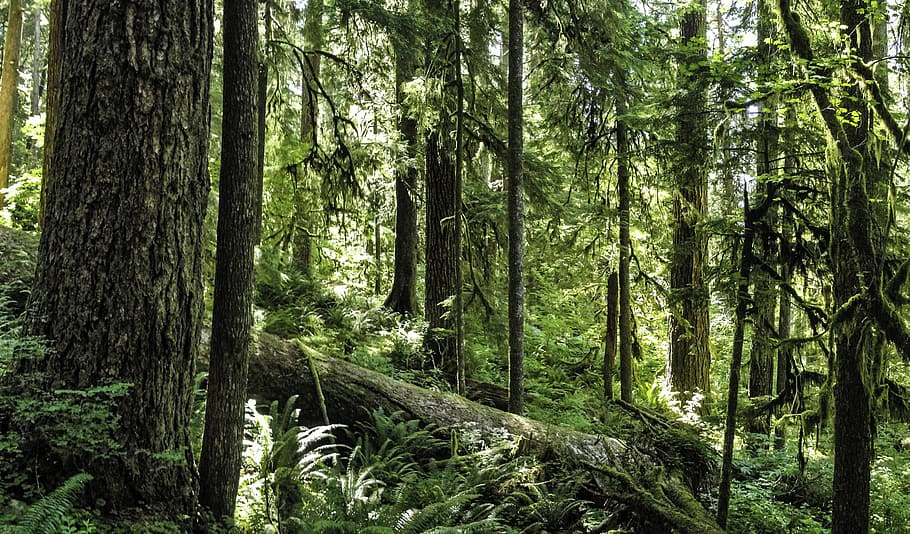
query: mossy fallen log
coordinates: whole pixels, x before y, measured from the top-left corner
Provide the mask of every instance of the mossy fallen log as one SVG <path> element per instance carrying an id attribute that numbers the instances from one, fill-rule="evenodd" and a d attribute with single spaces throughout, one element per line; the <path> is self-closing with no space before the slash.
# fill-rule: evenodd
<path id="1" fill-rule="evenodd" d="M 323 418 L 311 368 L 315 369 L 325 401 L 326 414 L 331 422 L 351 425 L 366 418 L 369 411 L 381 408 L 387 413 L 400 412 L 407 418 L 415 419 L 442 429 L 468 429 L 486 439 L 493 439 L 504 431 L 520 439 L 523 452 L 547 458 L 554 458 L 589 472 L 591 485 L 605 502 L 624 506 L 648 532 L 722 533 L 711 516 L 696 500 L 682 475 L 657 463 L 650 454 L 613 437 L 588 434 L 507 413 L 451 394 L 420 388 L 342 360 L 324 355 L 303 345 L 296 345 L 262 333 L 258 346 L 258 354 L 251 360 L 249 390 L 251 396 L 262 401 L 282 400 L 297 394 L 302 419 L 313 424 L 322 424 Z"/>

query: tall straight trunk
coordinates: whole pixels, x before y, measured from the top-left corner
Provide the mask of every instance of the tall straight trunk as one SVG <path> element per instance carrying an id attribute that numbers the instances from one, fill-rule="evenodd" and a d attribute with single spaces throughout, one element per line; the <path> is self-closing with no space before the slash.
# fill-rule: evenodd
<path id="1" fill-rule="evenodd" d="M 509 284 L 509 412 L 517 414 L 523 413 L 524 367 L 524 218 L 523 195 L 523 118 L 522 114 L 523 98 L 523 11 L 522 0 L 509 0 L 508 105 L 508 162 Z"/>
<path id="2" fill-rule="evenodd" d="M 317 86 L 321 70 L 321 56 L 315 53 L 323 49 L 324 33 L 322 18 L 324 9 L 324 0 L 309 0 L 304 11 L 304 55 L 302 59 L 302 87 L 300 129 L 300 137 L 303 144 L 314 147 L 318 144 L 319 122 L 318 88 Z M 293 257 L 295 267 L 305 274 L 310 274 L 312 266 L 312 252 L 311 223 L 308 206 L 302 204 L 307 201 L 298 193 L 296 202 L 295 223 L 293 246 Z M 295 172 L 309 173 L 311 169 L 299 169 Z"/>
<path id="3" fill-rule="evenodd" d="M 458 371 L 458 348 L 456 316 L 457 269 L 456 264 L 460 259 L 457 249 L 456 230 L 456 203 L 461 202 L 457 195 L 457 177 L 455 155 L 458 147 L 452 134 L 456 126 L 452 120 L 456 105 L 456 46 L 450 39 L 438 40 L 431 37 L 428 43 L 427 63 L 431 68 L 431 74 L 442 79 L 441 107 L 436 122 L 427 134 L 425 153 L 426 199 L 426 219 L 425 316 L 429 328 L 424 342 L 428 355 L 427 365 L 441 370 L 452 384 L 456 386 Z M 437 33 L 451 35 L 452 16 L 450 10 L 439 0 L 426 0 L 427 11 L 437 24 L 444 25 Z"/>
<path id="4" fill-rule="evenodd" d="M 32 46 L 31 79 L 32 87 L 30 97 L 30 116 L 38 116 L 41 112 L 41 103 L 44 87 L 44 79 L 42 65 L 42 26 L 41 22 L 42 14 L 42 10 L 40 4 L 36 2 L 33 9 Z M 35 167 L 41 163 L 41 157 L 39 145 L 30 137 L 31 158 Z"/>
<path id="5" fill-rule="evenodd" d="M 623 91 L 616 100 L 616 111 L 617 119 L 616 128 L 617 150 L 619 159 L 617 177 L 619 232 L 619 264 L 618 268 L 619 304 L 619 345 L 621 400 L 632 403 L 633 377 L 632 346 L 631 295 L 630 264 L 632 246 L 630 236 L 630 191 L 631 181 L 628 130 L 625 117 L 627 110 L 625 91 L 625 78 L 621 74 L 619 84 Z"/>
<path id="6" fill-rule="evenodd" d="M 84 469 L 94 475 L 93 495 L 115 508 L 138 506 L 162 507 L 175 514 L 193 515 L 196 501 L 190 434 L 194 369 L 202 321 L 202 233 L 208 189 L 209 89 L 213 26 L 211 1 L 149 0 L 129 3 L 69 3 L 67 15 L 79 23 L 66 25 L 59 102 L 59 119 L 34 285 L 24 323 L 26 334 L 44 336 L 53 350 L 24 365 L 47 373 L 47 389 L 84 389 L 114 382 L 132 384 L 113 409 L 119 420 L 112 432 L 122 454 L 86 459 L 86 466 L 48 463 L 41 467 L 56 477 Z"/>
<path id="7" fill-rule="evenodd" d="M 227 0 L 224 5 L 223 22 L 224 59 L 223 66 L 223 116 L 216 263 L 210 358 L 204 434 L 200 460 L 200 503 L 218 517 L 233 517 L 241 467 L 244 415 L 251 336 L 254 271 L 254 249 L 258 241 L 260 195 L 258 184 L 258 0 Z"/>
<path id="8" fill-rule="evenodd" d="M 67 7 L 68 0 L 51 0 L 49 11 L 49 32 L 48 37 L 46 106 L 44 144 L 44 153 L 42 165 L 42 178 L 40 194 L 39 215 L 39 224 L 43 229 L 46 206 L 46 195 L 50 178 L 50 167 L 55 145 L 62 68 Z"/>
<path id="9" fill-rule="evenodd" d="M 708 289 L 703 276 L 705 258 L 707 251 L 707 236 L 698 224 L 707 214 L 707 189 L 708 129 L 706 117 L 707 95 L 707 73 L 702 65 L 707 61 L 705 0 L 698 0 L 690 5 L 683 14 L 680 26 L 681 43 L 680 62 L 685 66 L 677 84 L 682 92 L 678 106 L 676 153 L 674 164 L 676 182 L 674 194 L 674 227 L 670 266 L 671 290 L 673 300 L 669 328 L 670 344 L 667 369 L 669 387 L 686 399 L 690 398 L 692 392 L 700 391 L 707 397 L 710 392 L 710 355 L 708 343 L 709 326 L 708 317 Z"/>
<path id="10" fill-rule="evenodd" d="M 604 398 L 605 401 L 610 401 L 614 399 L 612 382 L 616 364 L 616 355 L 618 328 L 619 286 L 619 277 L 617 271 L 613 270 L 610 274 L 608 278 L 606 324 L 606 329 L 604 353 L 603 367 L 602 372 L 603 376 Z"/>
<path id="11" fill-rule="evenodd" d="M 754 273 L 754 314 L 749 369 L 748 396 L 752 398 L 772 395 L 774 386 L 775 350 L 771 341 L 777 336 L 775 315 L 777 299 L 777 288 L 766 271 L 760 269 Z M 778 138 L 776 99 L 769 97 L 759 104 L 756 174 L 762 182 L 757 186 L 763 196 L 773 195 L 777 188 L 775 183 L 777 170 Z M 774 25 L 774 14 L 769 0 L 758 0 L 758 22 L 757 35 L 760 79 L 767 80 L 772 71 L 775 47 L 770 44 Z M 771 232 L 777 227 L 777 208 L 770 208 L 766 214 L 763 232 L 756 239 L 756 255 L 759 261 L 769 266 L 776 265 L 777 242 Z M 767 433 L 769 429 L 769 417 L 749 421 L 749 430 L 754 433 Z"/>
<path id="12" fill-rule="evenodd" d="M 464 160 L 464 108 L 465 100 L 462 61 L 464 49 L 461 36 L 461 9 L 459 0 L 450 0 L 449 5 L 454 20 L 453 42 L 455 53 L 455 87 L 456 91 L 455 114 L 456 127 L 455 138 L 455 186 L 454 227 L 455 249 L 455 294 L 454 298 L 455 332 L 455 358 L 456 366 L 455 379 L 456 391 L 461 395 L 466 395 L 466 363 L 464 349 L 464 299 L 463 288 L 464 284 L 463 263 L 463 194 Z"/>
<path id="13" fill-rule="evenodd" d="M 413 162 L 417 155 L 418 143 L 418 122 L 411 114 L 403 85 L 413 78 L 417 62 L 414 53 L 416 46 L 410 33 L 399 36 L 402 42 L 395 41 L 395 68 L 396 100 L 399 110 L 397 122 L 398 134 L 405 147 L 406 166 L 399 165 L 396 170 L 395 181 L 396 213 L 393 286 L 383 306 L 401 314 L 413 314 L 416 310 L 417 254 L 418 240 L 418 216 L 416 203 L 418 171 Z"/>
<path id="14" fill-rule="evenodd" d="M 9 182 L 11 159 L 11 139 L 18 84 L 18 71 L 23 18 L 22 0 L 10 0 L 9 4 L 7 28 L 5 37 L 2 74 L 0 74 L 0 190 L 9 187 Z M 0 193 L 0 210 L 5 206 L 5 198 L 1 190 Z"/>
<path id="15" fill-rule="evenodd" d="M 726 528 L 731 493 L 733 448 L 737 421 L 736 417 L 743 352 L 746 316 L 750 298 L 749 290 L 753 259 L 753 246 L 755 235 L 754 223 L 748 200 L 748 194 L 744 191 L 744 230 L 737 288 L 737 302 L 735 312 L 734 333 L 730 366 L 722 457 L 721 478 L 718 495 L 717 521 L 721 528 Z"/>
<path id="16" fill-rule="evenodd" d="M 832 533 L 839 534 L 868 532 L 870 515 L 869 498 L 872 451 L 871 385 L 866 380 L 873 357 L 875 331 L 867 318 L 873 318 L 882 326 L 893 327 L 887 322 L 890 304 L 882 298 L 881 263 L 888 235 L 877 230 L 888 228 L 884 202 L 874 202 L 885 198 L 888 173 L 879 168 L 878 152 L 865 96 L 859 82 L 852 81 L 845 88 L 848 98 L 841 101 L 852 121 L 844 121 L 836 114 L 826 82 L 834 78 L 831 68 L 815 62 L 811 44 L 798 17 L 793 15 L 789 0 L 778 0 L 778 8 L 793 50 L 811 69 L 810 74 L 821 82 L 810 89 L 836 154 L 830 150 L 829 177 L 831 203 L 829 261 L 833 277 L 832 292 L 836 313 L 831 325 L 834 351 L 835 451 L 832 514 Z M 850 47 L 848 56 L 867 66 L 872 57 L 871 31 L 866 2 L 862 0 L 843 0 L 841 4 L 841 27 L 844 40 Z"/>

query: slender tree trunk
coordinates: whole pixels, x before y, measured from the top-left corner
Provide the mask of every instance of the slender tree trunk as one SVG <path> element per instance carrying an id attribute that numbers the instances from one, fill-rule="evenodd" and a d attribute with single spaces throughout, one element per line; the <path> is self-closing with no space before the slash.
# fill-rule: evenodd
<path id="1" fill-rule="evenodd" d="M 453 39 L 455 51 L 456 124 L 455 153 L 455 186 L 454 227 L 455 249 L 455 294 L 454 303 L 455 325 L 455 354 L 456 368 L 455 379 L 456 391 L 461 395 L 466 395 L 466 363 L 464 349 L 465 334 L 464 329 L 464 301 L 463 288 L 464 284 L 463 265 L 463 224 L 464 218 L 463 207 L 464 145 L 464 108 L 465 100 L 462 61 L 464 49 L 461 36 L 461 9 L 459 0 L 450 0 L 449 4 L 454 20 Z"/>
<path id="2" fill-rule="evenodd" d="M 312 147 L 318 144 L 319 125 L 318 84 L 321 70 L 321 56 L 313 52 L 323 49 L 324 34 L 322 20 L 324 8 L 324 0 L 309 0 L 304 11 L 304 49 L 306 53 L 302 59 L 302 89 L 300 129 L 301 142 Z M 307 200 L 298 193 L 297 198 L 293 247 L 294 266 L 303 273 L 310 275 L 312 267 L 312 246 L 311 229 L 312 223 L 310 219 L 308 206 L 303 205 Z M 295 172 L 309 173 L 311 169 L 299 169 Z"/>
<path id="3" fill-rule="evenodd" d="M 745 326 L 749 297 L 750 276 L 753 262 L 753 247 L 755 231 L 747 193 L 744 193 L 744 216 L 745 228 L 743 238 L 737 289 L 737 301 L 735 313 L 735 325 L 730 368 L 722 458 L 721 477 L 718 498 L 717 522 L 722 528 L 726 528 L 731 491 L 733 450 L 736 426 L 736 419 L 743 352 Z"/>
<path id="4" fill-rule="evenodd" d="M 17 94 L 19 57 L 20 53 L 23 18 L 23 10 L 21 0 L 10 0 L 9 5 L 7 29 L 5 37 L 2 74 L 0 74 L 0 190 L 9 187 L 9 182 L 11 159 L 11 140 L 14 114 Z M 5 206 L 5 198 L 1 190 L 0 193 L 0 210 Z"/>
<path id="5" fill-rule="evenodd" d="M 610 401 L 614 399 L 612 382 L 616 364 L 616 355 L 618 328 L 619 284 L 619 277 L 617 271 L 612 271 L 608 278 L 606 328 L 603 367 L 602 373 L 603 377 L 604 397 L 605 401 Z"/>
<path id="6" fill-rule="evenodd" d="M 618 275 L 619 297 L 619 344 L 621 399 L 626 402 L 632 403 L 633 380 L 632 349 L 632 324 L 630 266 L 631 253 L 630 224 L 630 182 L 628 129 L 625 118 L 627 111 L 624 91 L 616 100 L 617 123 L 616 127 L 617 149 L 619 160 L 617 178 L 619 229 L 619 260 Z M 625 80 L 621 75 L 620 86 L 624 88 Z"/>
<path id="7" fill-rule="evenodd" d="M 522 0 L 509 0 L 508 103 L 508 180 L 509 260 L 509 412 L 517 414 L 523 413 L 524 367 L 524 283 L 523 276 L 524 254 L 523 161 L 523 119 L 522 115 L 523 89 L 523 11 Z"/>
<path id="8" fill-rule="evenodd" d="M 395 44 L 395 67 L 396 101 L 399 108 L 399 113 L 397 121 L 398 133 L 405 146 L 406 166 L 397 166 L 395 180 L 396 210 L 393 286 L 383 306 L 403 315 L 412 314 L 416 311 L 416 283 L 417 279 L 418 215 L 415 197 L 417 193 L 417 169 L 414 165 L 418 147 L 418 127 L 417 120 L 411 116 L 404 89 L 404 84 L 411 80 L 414 75 L 416 60 L 414 56 L 415 45 L 411 33 L 400 36 L 404 43 Z"/>
<path id="9" fill-rule="evenodd" d="M 698 0 L 688 7 L 680 23 L 681 45 L 680 60 L 688 74 L 681 74 L 678 82 L 682 93 L 678 108 L 677 131 L 677 153 L 675 163 L 676 188 L 674 194 L 674 228 L 671 259 L 671 289 L 674 299 L 669 329 L 670 345 L 667 369 L 670 388 L 687 400 L 696 390 L 708 396 L 710 392 L 710 355 L 708 343 L 709 326 L 708 317 L 708 290 L 703 274 L 707 245 L 707 235 L 697 224 L 707 215 L 707 183 L 708 135 L 706 116 L 707 86 L 705 69 L 701 66 L 707 59 L 706 34 L 706 0 Z"/>
<path id="10" fill-rule="evenodd" d="M 80 469 L 94 474 L 93 495 L 115 508 L 140 505 L 165 508 L 175 514 L 193 515 L 196 498 L 189 427 L 192 404 L 194 364 L 198 351 L 202 314 L 202 232 L 208 188 L 209 88 L 213 26 L 211 1 L 148 0 L 129 3 L 71 3 L 67 15 L 79 23 L 67 25 L 59 101 L 59 120 L 48 188 L 44 231 L 41 236 L 35 282 L 24 324 L 26 334 L 44 336 L 53 350 L 26 365 L 48 373 L 47 389 L 83 389 L 114 382 L 132 384 L 115 409 L 119 421 L 113 432 L 123 454 L 88 459 L 88 466 L 45 464 L 53 478 Z"/>
<path id="11" fill-rule="evenodd" d="M 216 264 L 210 358 L 204 435 L 200 460 L 200 503 L 218 517 L 233 517 L 241 467 L 244 415 L 251 335 L 254 273 L 254 249 L 258 241 L 259 188 L 258 183 L 258 0 L 225 0 L 223 19 L 224 63 L 223 115 Z"/>
<path id="12" fill-rule="evenodd" d="M 32 63 L 31 67 L 32 85 L 32 90 L 30 96 L 30 112 L 31 116 L 38 116 L 41 112 L 41 101 L 44 89 L 44 70 L 42 67 L 42 27 L 41 23 L 42 11 L 40 4 L 36 1 L 32 14 L 33 18 L 32 51 Z M 36 141 L 30 138 L 31 157 L 34 166 L 40 165 L 41 161 L 40 149 Z"/>
<path id="13" fill-rule="evenodd" d="M 42 178 L 40 194 L 39 217 L 39 224 L 43 229 L 46 207 L 46 194 L 50 178 L 50 167 L 55 145 L 55 135 L 58 126 L 57 122 L 62 68 L 67 7 L 68 0 L 51 0 L 50 7 L 48 45 L 46 105 L 44 148 L 44 155 L 42 165 Z"/>

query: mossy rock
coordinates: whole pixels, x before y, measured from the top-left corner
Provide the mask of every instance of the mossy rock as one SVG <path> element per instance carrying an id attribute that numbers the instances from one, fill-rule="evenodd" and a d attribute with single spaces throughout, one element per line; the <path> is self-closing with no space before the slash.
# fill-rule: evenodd
<path id="1" fill-rule="evenodd" d="M 37 233 L 27 232 L 0 225 L 0 305 L 6 302 L 10 312 L 16 315 L 21 314 L 25 307 L 32 284 L 36 262 L 39 237 Z"/>

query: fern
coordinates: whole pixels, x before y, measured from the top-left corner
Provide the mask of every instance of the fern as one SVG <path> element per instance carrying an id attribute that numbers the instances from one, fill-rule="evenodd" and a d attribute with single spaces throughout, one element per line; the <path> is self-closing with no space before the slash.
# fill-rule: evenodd
<path id="1" fill-rule="evenodd" d="M 478 495 L 466 492 L 461 492 L 446 499 L 432 504 L 420 510 L 409 509 L 402 513 L 395 525 L 396 531 L 402 534 L 423 534 L 440 525 L 451 523 L 465 508 L 469 502 L 478 497 Z"/>
<path id="2" fill-rule="evenodd" d="M 76 500 L 81 494 L 86 484 L 94 478 L 90 474 L 80 473 L 69 478 L 59 487 L 52 492 L 30 506 L 22 518 L 19 526 L 14 530 L 18 534 L 34 533 L 49 534 L 57 531 L 73 507 Z"/>

